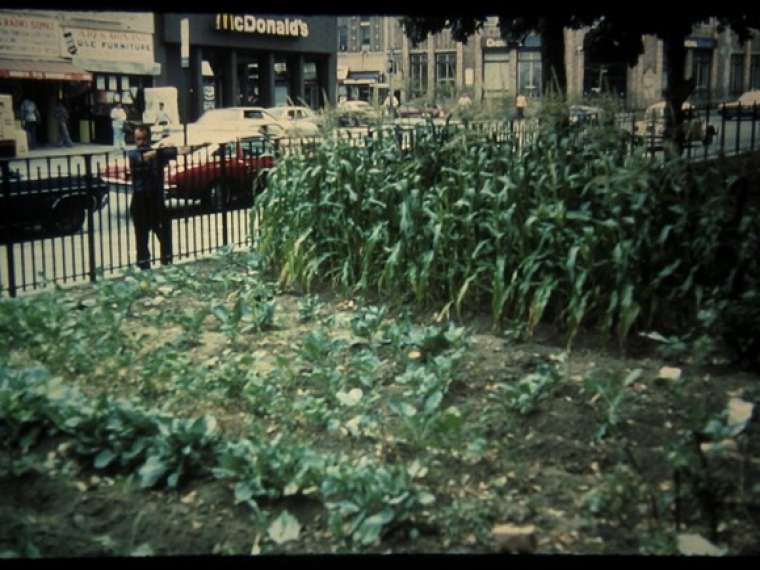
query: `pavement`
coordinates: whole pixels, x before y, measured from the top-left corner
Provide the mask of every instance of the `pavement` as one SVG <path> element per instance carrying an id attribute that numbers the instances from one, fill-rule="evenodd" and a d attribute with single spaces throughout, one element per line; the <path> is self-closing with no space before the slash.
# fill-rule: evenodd
<path id="1" fill-rule="evenodd" d="M 17 159 L 30 159 L 65 156 L 97 153 L 98 154 L 106 153 L 117 154 L 123 154 L 124 151 L 120 151 L 116 147 L 109 145 L 82 143 L 75 143 L 70 147 L 63 147 L 55 145 L 49 145 L 38 147 L 27 152 L 17 155 Z M 127 145 L 124 150 L 131 150 L 135 148 L 135 145 Z"/>

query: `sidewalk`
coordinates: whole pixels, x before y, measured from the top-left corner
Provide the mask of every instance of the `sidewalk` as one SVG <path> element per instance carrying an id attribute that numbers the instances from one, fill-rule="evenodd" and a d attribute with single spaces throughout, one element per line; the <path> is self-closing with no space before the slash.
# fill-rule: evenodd
<path id="1" fill-rule="evenodd" d="M 111 145 L 80 143 L 75 143 L 70 147 L 63 147 L 55 145 L 50 145 L 42 146 L 21 154 L 17 155 L 16 159 L 31 159 L 77 155 L 98 153 L 99 154 L 107 153 L 117 155 L 122 155 L 124 151 L 117 148 Z M 135 148 L 135 145 L 127 145 L 125 150 L 131 150 Z"/>

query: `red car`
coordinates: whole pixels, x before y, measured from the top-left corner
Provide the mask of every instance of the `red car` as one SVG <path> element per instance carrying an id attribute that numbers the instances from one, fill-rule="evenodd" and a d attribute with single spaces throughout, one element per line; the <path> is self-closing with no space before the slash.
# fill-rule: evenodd
<path id="1" fill-rule="evenodd" d="M 274 158 L 266 140 L 262 138 L 251 138 L 228 143 L 213 143 L 202 146 L 185 155 L 180 155 L 166 166 L 164 178 L 165 198 L 186 201 L 197 201 L 205 208 L 216 210 L 232 207 L 250 207 L 253 203 L 254 196 L 265 188 L 267 173 L 274 165 Z M 127 163 L 111 165 L 100 173 L 101 180 L 109 185 L 112 191 L 131 191 L 129 167 Z M 223 179 L 225 179 L 227 192 L 225 197 Z"/>

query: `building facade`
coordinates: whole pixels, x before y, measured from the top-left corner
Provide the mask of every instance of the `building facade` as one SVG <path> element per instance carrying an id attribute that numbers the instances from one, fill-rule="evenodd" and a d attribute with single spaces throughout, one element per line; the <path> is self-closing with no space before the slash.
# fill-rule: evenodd
<path id="1" fill-rule="evenodd" d="M 42 117 L 37 139 L 43 144 L 59 142 L 57 123 L 54 119 L 53 110 L 59 99 L 63 101 L 70 114 L 69 128 L 73 140 L 80 142 L 112 142 L 110 111 L 117 100 L 123 103 L 130 119 L 140 120 L 142 88 L 152 86 L 161 69 L 156 59 L 153 15 L 149 13 L 27 10 L 1 10 L 0 15 L 0 91 L 12 95 L 16 109 L 24 97 L 35 101 Z"/>
<path id="2" fill-rule="evenodd" d="M 468 93 L 474 100 L 495 104 L 508 104 L 517 93 L 540 98 L 542 70 L 541 37 L 531 34 L 518 46 L 509 45 L 501 38 L 497 17 L 488 18 L 483 28 L 464 42 L 454 42 L 448 29 L 430 36 L 416 47 L 407 40 L 397 17 L 357 17 L 338 17 L 338 97 L 380 103 L 392 88 L 401 101 L 449 102 L 461 93 Z M 644 36 L 644 52 L 633 68 L 622 62 L 609 60 L 604 53 L 596 53 L 586 40 L 589 29 L 565 31 L 565 66 L 568 96 L 573 101 L 605 93 L 618 98 L 627 108 L 640 109 L 661 99 L 667 80 L 662 41 L 652 36 Z M 691 100 L 698 103 L 714 103 L 734 99 L 743 92 L 760 88 L 760 33 L 756 32 L 751 40 L 741 44 L 730 30 L 719 31 L 715 20 L 695 27 L 685 44 L 687 48 L 686 77 L 695 77 L 696 87 Z"/>
<path id="3" fill-rule="evenodd" d="M 206 109 L 244 105 L 271 106 L 285 104 L 290 101 L 316 108 L 335 101 L 336 51 L 336 17 L 319 17 L 237 14 L 166 14 L 157 17 L 157 35 L 160 39 L 159 59 L 163 67 L 159 84 L 178 87 L 181 94 L 187 94 L 187 100 L 180 103 L 180 117 L 195 121 Z M 189 44 L 187 67 L 182 66 L 181 20 L 189 20 Z"/>

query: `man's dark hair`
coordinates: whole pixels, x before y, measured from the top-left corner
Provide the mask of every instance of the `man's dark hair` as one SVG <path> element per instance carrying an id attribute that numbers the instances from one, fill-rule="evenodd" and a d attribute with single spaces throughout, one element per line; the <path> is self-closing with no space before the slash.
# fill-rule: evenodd
<path id="1" fill-rule="evenodd" d="M 149 140 L 150 134 L 150 130 L 148 126 L 144 125 L 140 124 L 142 125 L 138 125 L 134 128 L 134 132 L 136 135 L 137 131 L 142 131 L 148 138 Z"/>

